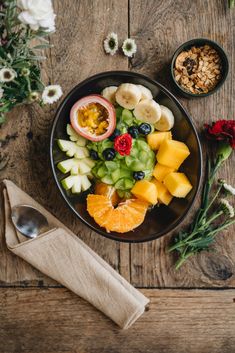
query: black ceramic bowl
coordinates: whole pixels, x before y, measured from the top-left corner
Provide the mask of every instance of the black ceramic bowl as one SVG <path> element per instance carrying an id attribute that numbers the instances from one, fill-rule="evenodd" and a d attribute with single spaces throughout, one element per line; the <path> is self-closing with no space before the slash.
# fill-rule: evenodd
<path id="1" fill-rule="evenodd" d="M 51 131 L 50 146 L 50 155 L 51 165 L 56 184 L 66 203 L 80 220 L 93 230 L 102 235 L 111 239 L 127 242 L 142 242 L 155 239 L 164 235 L 175 228 L 185 217 L 192 205 L 198 190 L 201 177 L 202 163 L 202 157 L 199 139 L 194 125 L 191 119 L 179 102 L 167 89 L 157 82 L 145 76 L 136 73 L 121 71 L 115 71 L 101 73 L 87 79 L 79 84 L 69 93 L 60 106 L 56 114 Z M 56 166 L 58 162 L 66 158 L 65 154 L 60 151 L 57 145 L 57 138 L 68 139 L 66 132 L 66 124 L 69 123 L 69 117 L 70 109 L 77 100 L 89 94 L 100 93 L 102 89 L 113 84 L 117 86 L 125 82 L 129 82 L 146 86 L 152 91 L 154 98 L 157 102 L 170 108 L 175 116 L 175 124 L 172 132 L 175 139 L 185 142 L 190 149 L 191 153 L 180 169 L 186 173 L 193 186 L 192 190 L 185 199 L 180 199 L 174 198 L 168 207 L 162 205 L 147 213 L 145 220 L 140 226 L 133 231 L 123 234 L 116 233 L 112 232 L 108 233 L 103 228 L 99 227 L 89 215 L 86 209 L 86 195 L 75 196 L 65 191 L 62 187 L 60 182 L 65 176 L 58 170 Z"/>
<path id="2" fill-rule="evenodd" d="M 182 44 L 175 52 L 172 58 L 171 65 L 171 76 L 175 87 L 180 94 L 188 98 L 196 97 L 194 98 L 206 97 L 214 93 L 221 88 L 221 87 L 224 83 L 227 77 L 229 70 L 229 65 L 228 58 L 225 52 L 221 46 L 217 43 L 211 40 L 202 38 L 197 38 L 199 39 L 193 39 Z M 174 72 L 175 63 L 176 59 L 180 53 L 184 51 L 189 49 L 194 46 L 198 47 L 206 45 L 206 44 L 209 45 L 217 51 L 221 59 L 222 67 L 222 72 L 221 74 L 222 76 L 220 80 L 216 86 L 210 91 L 208 93 L 196 94 L 191 93 L 185 90 L 179 85 L 175 79 Z"/>

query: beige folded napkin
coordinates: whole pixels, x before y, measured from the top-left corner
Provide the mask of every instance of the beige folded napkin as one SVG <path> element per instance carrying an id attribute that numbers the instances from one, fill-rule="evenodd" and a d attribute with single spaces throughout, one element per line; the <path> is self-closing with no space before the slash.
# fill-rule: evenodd
<path id="1" fill-rule="evenodd" d="M 149 300 L 132 286 L 91 249 L 49 212 L 9 180 L 4 180 L 5 187 L 4 191 L 5 209 L 5 236 L 8 249 L 23 259 L 42 272 L 60 283 L 78 295 L 92 304 L 110 318 L 123 329 L 127 329 L 142 315 Z M 12 207 L 20 204 L 25 204 L 33 206 L 46 216 L 50 226 L 50 230 L 33 239 L 27 239 L 17 232 L 11 220 L 10 216 Z"/>

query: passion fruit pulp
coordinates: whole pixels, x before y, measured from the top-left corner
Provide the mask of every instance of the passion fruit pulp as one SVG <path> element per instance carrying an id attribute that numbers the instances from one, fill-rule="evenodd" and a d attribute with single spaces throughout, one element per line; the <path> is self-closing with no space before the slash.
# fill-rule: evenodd
<path id="1" fill-rule="evenodd" d="M 70 120 L 73 127 L 76 132 L 87 139 L 93 141 L 100 141 L 105 139 L 109 137 L 113 132 L 115 128 L 116 122 L 116 113 L 114 108 L 112 104 L 107 100 L 103 97 L 99 95 L 91 95 L 82 98 L 74 104 L 71 110 L 70 115 Z"/>

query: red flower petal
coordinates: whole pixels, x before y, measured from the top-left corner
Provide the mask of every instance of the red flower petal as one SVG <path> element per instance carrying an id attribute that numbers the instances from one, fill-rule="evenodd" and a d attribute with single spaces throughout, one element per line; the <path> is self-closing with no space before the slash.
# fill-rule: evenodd
<path id="1" fill-rule="evenodd" d="M 119 154 L 123 156 L 125 155 L 129 155 L 131 151 L 132 143 L 132 138 L 130 134 L 126 133 L 116 137 L 114 141 L 114 148 Z"/>

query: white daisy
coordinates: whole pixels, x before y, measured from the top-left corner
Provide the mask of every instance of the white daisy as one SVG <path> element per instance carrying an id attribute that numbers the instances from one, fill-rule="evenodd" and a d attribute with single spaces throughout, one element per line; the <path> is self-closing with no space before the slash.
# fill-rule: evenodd
<path id="1" fill-rule="evenodd" d="M 235 188 L 228 184 L 227 183 L 223 183 L 223 185 L 224 189 L 230 193 L 234 196 L 235 196 Z"/>
<path id="2" fill-rule="evenodd" d="M 106 38 L 105 37 L 104 44 L 104 49 L 107 54 L 113 55 L 117 52 L 118 48 L 118 37 L 116 33 L 112 32 L 111 33 L 110 32 Z"/>
<path id="3" fill-rule="evenodd" d="M 28 99 L 32 102 L 34 102 L 40 99 L 38 98 L 40 97 L 38 92 L 34 91 L 33 91 L 31 92 L 30 93 Z"/>
<path id="4" fill-rule="evenodd" d="M 17 73 L 12 69 L 8 68 L 2 68 L 0 71 L 0 82 L 9 82 L 13 80 L 17 77 Z"/>
<path id="5" fill-rule="evenodd" d="M 137 50 L 137 46 L 134 39 L 128 38 L 123 42 L 122 48 L 124 55 L 128 56 L 126 57 L 131 57 L 135 54 Z"/>
<path id="6" fill-rule="evenodd" d="M 44 104 L 52 104 L 58 100 L 62 95 L 63 93 L 60 85 L 50 85 L 46 87 L 45 88 L 42 94 L 42 99 Z"/>
<path id="7" fill-rule="evenodd" d="M 0 99 L 2 99 L 4 92 L 4 91 L 0 86 Z"/>
<path id="8" fill-rule="evenodd" d="M 221 199 L 220 202 L 223 209 L 226 214 L 228 214 L 229 218 L 233 218 L 235 213 L 234 212 L 234 207 L 225 199 Z"/>

